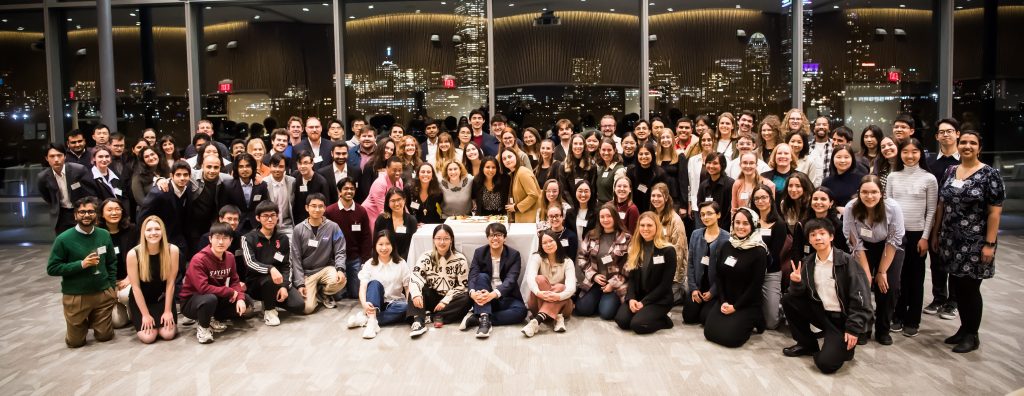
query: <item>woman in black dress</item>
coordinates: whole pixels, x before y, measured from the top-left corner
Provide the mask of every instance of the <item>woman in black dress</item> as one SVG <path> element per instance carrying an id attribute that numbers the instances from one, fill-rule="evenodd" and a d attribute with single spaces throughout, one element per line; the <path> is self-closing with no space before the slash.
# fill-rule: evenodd
<path id="1" fill-rule="evenodd" d="M 155 342 L 158 336 L 165 340 L 172 340 L 176 335 L 175 280 L 177 276 L 179 255 L 179 248 L 168 242 L 165 225 L 158 216 L 149 216 L 141 224 L 141 242 L 126 255 L 128 277 L 131 283 L 132 297 L 129 304 L 130 316 L 140 341 L 147 344 Z"/>
<path id="2" fill-rule="evenodd" d="M 408 209 L 416 218 L 418 224 L 439 224 L 443 222 L 441 216 L 441 209 L 443 198 L 443 194 L 433 166 L 428 163 L 423 163 L 418 167 L 417 176 L 417 180 L 406 187 L 406 193 L 408 197 Z"/>
<path id="3" fill-rule="evenodd" d="M 499 171 L 499 164 L 496 158 L 488 156 L 484 158 L 481 167 L 481 174 L 473 179 L 471 195 L 475 209 L 474 213 L 479 216 L 500 215 L 505 214 L 505 205 L 508 201 L 508 196 L 509 188 L 507 176 Z"/>
<path id="4" fill-rule="evenodd" d="M 717 285 L 718 299 L 705 321 L 704 335 L 707 340 L 731 348 L 741 347 L 748 340 L 754 327 L 763 326 L 762 299 L 762 288 L 768 260 L 768 252 L 760 234 L 759 225 L 759 215 L 753 210 L 747 207 L 739 207 L 733 219 L 729 243 L 723 245 L 715 263 L 716 272 L 714 281 Z"/>
<path id="5" fill-rule="evenodd" d="M 393 237 L 393 244 L 394 251 L 402 257 L 407 256 L 413 234 L 417 231 L 417 220 L 412 214 L 406 213 L 406 195 L 403 190 L 396 188 L 390 188 L 385 195 L 385 201 L 388 206 L 388 210 L 383 211 L 375 222 L 373 233 L 375 234 L 383 230 L 389 231 Z"/>

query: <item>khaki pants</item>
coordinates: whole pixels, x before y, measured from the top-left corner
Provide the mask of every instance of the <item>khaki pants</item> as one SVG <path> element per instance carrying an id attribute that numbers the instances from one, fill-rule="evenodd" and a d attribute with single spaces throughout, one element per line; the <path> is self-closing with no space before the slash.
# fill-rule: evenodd
<path id="1" fill-rule="evenodd" d="M 304 314 L 310 314 L 315 311 L 317 304 L 317 295 L 322 294 L 328 296 L 332 296 L 342 290 L 347 283 L 347 279 L 342 279 L 339 275 L 335 266 L 327 266 L 316 273 L 305 277 L 305 286 L 306 292 L 304 310 Z M 333 283 L 327 281 L 334 276 L 338 280 Z"/>
<path id="2" fill-rule="evenodd" d="M 93 329 L 96 340 L 102 342 L 111 340 L 114 335 L 111 317 L 116 301 L 116 293 L 112 288 L 97 293 L 82 295 L 63 295 L 62 301 L 67 328 L 67 333 L 65 341 L 68 347 L 75 348 L 85 345 L 89 328 Z"/>

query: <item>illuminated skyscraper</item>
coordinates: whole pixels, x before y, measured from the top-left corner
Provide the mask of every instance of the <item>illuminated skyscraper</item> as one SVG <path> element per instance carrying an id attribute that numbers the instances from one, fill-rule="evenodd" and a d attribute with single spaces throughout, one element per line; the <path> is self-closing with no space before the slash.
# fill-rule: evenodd
<path id="1" fill-rule="evenodd" d="M 488 86 L 486 18 L 486 0 L 459 0 L 455 8 L 455 13 L 460 19 L 455 31 L 460 40 L 455 44 L 456 54 L 456 77 L 461 91 L 477 106 L 487 103 Z"/>
<path id="2" fill-rule="evenodd" d="M 743 68 L 744 66 L 745 89 L 747 93 L 745 100 L 762 106 L 768 102 L 769 94 L 769 77 L 771 72 L 769 62 L 769 45 L 767 39 L 764 34 L 757 32 L 750 37 L 745 50 Z"/>

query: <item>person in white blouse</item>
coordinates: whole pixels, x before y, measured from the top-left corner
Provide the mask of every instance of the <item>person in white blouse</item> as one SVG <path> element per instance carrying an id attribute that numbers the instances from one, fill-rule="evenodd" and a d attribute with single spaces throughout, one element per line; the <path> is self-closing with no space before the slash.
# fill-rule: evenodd
<path id="1" fill-rule="evenodd" d="M 389 230 L 381 230 L 374 235 L 374 248 L 371 259 L 362 266 L 358 274 L 359 282 L 359 300 L 362 307 L 348 319 L 348 328 L 365 327 L 362 336 L 365 340 L 375 338 L 380 330 L 380 326 L 401 322 L 406 318 L 407 304 L 406 296 L 412 274 L 409 266 L 403 258 L 394 252 L 393 236 Z"/>
<path id="2" fill-rule="evenodd" d="M 532 254 L 529 260 L 523 278 L 529 288 L 529 295 L 527 299 L 528 308 L 534 315 L 522 330 L 523 334 L 527 337 L 532 337 L 541 329 L 540 324 L 549 320 L 554 320 L 553 328 L 555 332 L 566 332 L 565 316 L 569 315 L 573 309 L 571 298 L 576 292 L 576 268 L 571 259 L 565 256 L 563 249 L 559 249 L 558 237 L 554 231 L 545 230 L 540 233 L 540 247 L 537 253 Z"/>

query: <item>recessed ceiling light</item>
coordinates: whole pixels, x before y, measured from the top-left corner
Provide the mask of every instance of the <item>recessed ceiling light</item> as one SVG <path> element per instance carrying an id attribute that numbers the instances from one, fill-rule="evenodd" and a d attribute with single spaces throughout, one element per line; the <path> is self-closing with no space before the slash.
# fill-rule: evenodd
<path id="1" fill-rule="evenodd" d="M 370 4 L 372 5 L 368 5 L 368 9 L 374 9 L 374 5 Z"/>
<path id="2" fill-rule="evenodd" d="M 509 7 L 513 7 L 516 5 L 513 3 L 509 3 L 508 5 Z"/>
<path id="3" fill-rule="evenodd" d="M 421 13 L 421 10 L 417 9 L 416 11 L 415 9 L 415 13 Z"/>
<path id="4" fill-rule="evenodd" d="M 330 6 L 330 4 L 328 3 L 322 3 L 322 6 Z"/>
<path id="5" fill-rule="evenodd" d="M 906 8 L 906 5 L 902 4 L 900 4 L 899 7 L 902 8 Z"/>
<path id="6" fill-rule="evenodd" d="M 67 18 L 68 23 L 69 22 L 71 22 L 74 20 L 71 18 Z"/>
<path id="7" fill-rule="evenodd" d="M 841 7 L 837 5 L 834 5 L 833 7 L 834 9 L 838 9 Z"/>
<path id="8" fill-rule="evenodd" d="M 141 22 L 136 22 L 135 24 L 136 26 L 140 26 Z"/>
<path id="9" fill-rule="evenodd" d="M 206 10 L 210 10 L 213 8 L 210 6 L 206 6 L 205 8 Z"/>
<path id="10" fill-rule="evenodd" d="M 24 27 L 18 27 L 17 30 L 19 31 L 23 31 L 24 29 Z"/>
<path id="11" fill-rule="evenodd" d="M 8 21 L 8 19 L 3 19 L 1 20 L 0 21 L 0 22 L 5 23 L 9 22 Z"/>
<path id="12" fill-rule="evenodd" d="M 741 5 L 737 4 L 735 7 L 735 8 L 740 9 L 742 8 Z"/>
<path id="13" fill-rule="evenodd" d="M 673 12 L 674 10 L 674 9 L 670 7 L 671 8 L 667 8 L 668 13 L 669 12 Z"/>
<path id="14" fill-rule="evenodd" d="M 133 13 L 128 14 L 132 17 L 136 17 L 137 15 L 134 13 Z"/>
<path id="15" fill-rule="evenodd" d="M 255 15 L 253 18 L 257 20 L 261 18 L 261 16 L 259 15 Z"/>
<path id="16" fill-rule="evenodd" d="M 611 11 L 609 12 L 615 12 L 615 9 L 613 8 L 609 10 Z"/>
<path id="17" fill-rule="evenodd" d="M 357 17 L 353 16 L 349 16 L 349 19 L 354 19 Z"/>
<path id="18" fill-rule="evenodd" d="M 308 12 L 310 11 L 309 8 L 307 8 L 303 7 L 302 10 L 304 12 Z"/>
<path id="19" fill-rule="evenodd" d="M 76 25 L 76 29 L 80 29 L 83 27 L 80 25 Z"/>
<path id="20" fill-rule="evenodd" d="M 962 9 L 965 7 L 961 6 L 957 6 L 956 9 Z"/>
<path id="21" fill-rule="evenodd" d="M 447 3 L 445 1 L 441 1 L 441 5 L 446 5 Z"/>
<path id="22" fill-rule="evenodd" d="M 655 4 L 655 2 L 651 2 L 650 1 L 649 6 L 654 6 Z"/>

